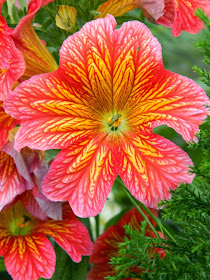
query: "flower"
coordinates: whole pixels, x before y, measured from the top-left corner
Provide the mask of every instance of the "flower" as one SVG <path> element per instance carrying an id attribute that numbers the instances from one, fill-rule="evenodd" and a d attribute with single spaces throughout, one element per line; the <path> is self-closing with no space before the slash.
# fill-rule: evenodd
<path id="1" fill-rule="evenodd" d="M 60 49 L 60 65 L 57 71 L 35 76 L 19 85 L 10 95 L 4 103 L 6 111 L 21 122 L 21 126 L 16 135 L 15 148 L 19 150 L 26 145 L 32 149 L 62 149 L 53 162 L 48 173 L 44 178 L 42 186 L 43 192 L 48 198 L 54 201 L 68 201 L 76 215 L 81 217 L 94 216 L 100 212 L 118 174 L 134 197 L 152 208 L 157 208 L 158 199 L 169 199 L 171 195 L 169 189 L 175 189 L 180 182 L 191 183 L 194 175 L 188 173 L 188 169 L 192 162 L 187 153 L 168 140 L 154 133 L 152 129 L 158 125 L 165 124 L 171 127 L 181 134 L 186 141 L 190 141 L 198 130 L 198 126 L 206 116 L 207 110 L 204 105 L 207 101 L 207 97 L 203 89 L 192 80 L 164 69 L 161 53 L 161 46 L 144 24 L 136 21 L 124 23 L 120 29 L 115 30 L 116 22 L 113 16 L 109 15 L 104 19 L 99 19 L 86 23 L 80 31 L 67 38 Z"/>
<path id="2" fill-rule="evenodd" d="M 135 207 L 129 211 L 118 221 L 116 225 L 110 227 L 101 234 L 97 239 L 94 244 L 92 253 L 90 256 L 89 262 L 95 264 L 88 273 L 87 280 L 103 280 L 107 276 L 113 276 L 117 273 L 109 263 L 112 257 L 115 257 L 119 255 L 118 249 L 119 244 L 125 241 L 125 237 L 129 237 L 125 233 L 124 225 L 130 224 L 135 231 L 140 231 L 141 222 L 144 220 Z M 161 258 L 165 258 L 165 253 L 163 249 L 159 248 L 151 248 L 151 257 L 155 252 L 159 254 Z M 155 238 L 154 234 L 147 225 L 146 235 Z M 136 273 L 141 273 L 141 270 L 136 268 L 131 268 L 132 272 L 134 269 Z M 158 212 L 152 209 L 150 209 L 156 217 Z M 151 223 L 154 227 L 155 225 L 154 221 L 149 217 Z M 157 232 L 161 238 L 165 238 L 164 237 L 161 232 Z M 127 280 L 131 278 L 125 279 Z"/>
<path id="3" fill-rule="evenodd" d="M 20 200 L 16 204 L 0 212 L 0 256 L 4 255 L 4 259 L 6 268 L 14 280 L 35 280 L 43 277 L 48 279 L 52 277 L 55 267 L 56 256 L 52 245 L 45 235 L 50 236 L 67 252 L 74 262 L 81 262 L 81 255 L 90 255 L 92 248 L 92 243 L 87 230 L 83 224 L 78 220 L 71 210 L 69 206 L 65 204 L 63 207 L 63 218 L 61 221 L 57 221 L 50 219 L 44 221 L 34 217 L 26 210 L 24 208 Z"/>
<path id="4" fill-rule="evenodd" d="M 14 148 L 14 136 L 18 128 L 13 128 L 15 129 L 10 130 L 8 140 L 4 146 L 0 150 L 0 209 L 4 208 L 5 206 L 14 201 L 17 196 L 23 194 L 21 197 L 25 208 L 38 218 L 45 219 L 48 217 L 55 219 L 61 219 L 61 212 L 62 212 L 60 203 L 50 201 L 42 194 L 41 185 L 43 178 L 48 172 L 48 166 L 44 159 L 44 153 L 36 150 L 32 150 L 27 147 L 23 148 L 21 152 L 17 152 Z M 32 209 L 32 205 L 35 205 L 34 209 Z"/>
<path id="5" fill-rule="evenodd" d="M 97 11 L 102 13 L 97 17 L 104 17 L 108 14 L 112 14 L 116 17 L 123 15 L 129 11 L 137 8 L 141 8 L 144 14 L 149 21 L 163 25 L 167 27 L 172 28 L 172 32 L 173 36 L 177 37 L 181 34 L 181 30 L 191 33 L 195 34 L 204 28 L 204 24 L 199 18 L 195 16 L 195 9 L 199 8 L 203 9 L 207 15 L 210 15 L 210 5 L 209 0 L 162 0 L 158 1 L 154 0 L 153 1 L 143 0 L 109 0 L 102 4 L 98 7 Z"/>
<path id="6" fill-rule="evenodd" d="M 27 15 L 22 18 L 17 25 L 14 30 L 8 27 L 4 18 L 0 15 L 0 62 L 0 100 L 5 100 L 8 95 L 12 89 L 14 84 L 21 78 L 21 81 L 28 79 L 34 75 L 53 71 L 57 69 L 57 65 L 54 59 L 50 53 L 39 38 L 35 32 L 32 26 L 32 20 L 36 13 L 42 6 L 46 5 L 54 0 L 32 0 L 29 5 Z"/>
<path id="7" fill-rule="evenodd" d="M 207 15 L 210 16 L 210 4 L 209 0 L 165 0 L 165 2 L 164 15 L 157 20 L 157 24 L 161 24 L 171 28 L 172 26 L 172 34 L 176 37 L 180 35 L 182 30 L 190 33 L 195 34 L 199 32 L 200 30 L 204 28 L 204 23 L 196 16 L 195 15 L 195 10 L 198 8 L 204 10 Z"/>

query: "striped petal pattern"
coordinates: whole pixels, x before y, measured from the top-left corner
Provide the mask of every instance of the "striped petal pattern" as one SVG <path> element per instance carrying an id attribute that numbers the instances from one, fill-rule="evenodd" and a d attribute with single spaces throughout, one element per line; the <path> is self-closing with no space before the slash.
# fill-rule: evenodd
<path id="1" fill-rule="evenodd" d="M 42 186 L 44 194 L 52 200 L 68 201 L 77 215 L 85 217 L 99 213 L 117 175 L 120 175 L 134 196 L 149 206 L 157 207 L 157 203 L 159 199 L 169 198 L 169 188 L 175 189 L 179 182 L 191 182 L 194 177 L 186 172 L 192 163 L 186 154 L 172 143 L 154 134 L 152 130 L 156 125 L 167 124 L 181 134 L 186 141 L 191 141 L 208 112 L 204 105 L 208 100 L 204 90 L 191 80 L 175 73 L 165 70 L 162 62 L 161 47 L 157 40 L 145 25 L 137 21 L 124 23 L 120 29 L 115 30 L 116 22 L 113 16 L 109 15 L 106 18 L 88 22 L 80 31 L 69 37 L 63 44 L 60 51 L 60 65 L 57 71 L 33 77 L 17 87 L 4 103 L 6 111 L 21 122 L 21 127 L 16 137 L 16 148 L 20 149 L 27 144 L 30 148 L 49 149 L 62 149 L 51 166 L 49 173 L 45 176 Z"/>
<path id="2" fill-rule="evenodd" d="M 54 273 L 56 258 L 52 244 L 45 235 L 52 236 L 55 240 L 72 258 L 76 262 L 81 261 L 81 255 L 90 255 L 93 245 L 89 236 L 88 231 L 85 227 L 76 217 L 72 212 L 69 205 L 64 205 L 63 218 L 61 221 L 57 221 L 50 219 L 44 221 L 34 217 L 23 207 L 21 200 L 19 200 L 0 212 L 0 256 L 4 256 L 5 265 L 7 270 L 11 275 L 14 280 L 38 280 L 41 276 L 50 280 Z"/>

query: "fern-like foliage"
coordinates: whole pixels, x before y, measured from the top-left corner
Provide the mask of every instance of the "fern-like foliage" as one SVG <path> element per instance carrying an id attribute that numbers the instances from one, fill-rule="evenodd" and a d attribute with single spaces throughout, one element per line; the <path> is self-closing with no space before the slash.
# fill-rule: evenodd
<path id="1" fill-rule="evenodd" d="M 142 279 L 165 280 L 206 280 L 210 279 L 210 182 L 210 170 L 209 166 L 210 144 L 210 134 L 208 129 L 202 129 L 198 135 L 198 142 L 191 145 L 191 148 L 198 149 L 203 152 L 202 161 L 198 163 L 192 168 L 192 172 L 196 173 L 196 177 L 192 185 L 180 185 L 176 191 L 172 191 L 172 199 L 167 201 L 162 201 L 161 219 L 173 236 L 175 241 L 168 238 L 164 239 L 158 238 L 154 239 L 145 235 L 146 222 L 142 222 L 140 231 L 134 231 L 131 226 L 125 226 L 127 236 L 119 246 L 119 255 L 111 259 L 111 264 L 116 271 L 116 275 L 105 277 L 109 280 Z M 196 14 L 206 25 L 206 35 L 201 42 L 197 43 L 197 47 L 202 48 L 205 56 L 205 62 L 210 65 L 210 18 L 207 17 L 202 10 L 197 10 Z M 201 77 L 201 79 L 209 88 L 210 84 L 210 76 L 206 70 L 195 65 L 194 69 Z M 158 254 L 151 254 L 152 248 L 163 248 L 167 254 L 162 260 Z M 209 123 L 209 117 L 207 121 Z"/>

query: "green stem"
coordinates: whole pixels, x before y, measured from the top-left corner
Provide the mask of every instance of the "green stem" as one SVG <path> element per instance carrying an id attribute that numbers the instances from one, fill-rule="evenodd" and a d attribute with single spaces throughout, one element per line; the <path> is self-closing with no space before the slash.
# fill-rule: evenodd
<path id="1" fill-rule="evenodd" d="M 95 220 L 96 234 L 96 240 L 99 235 L 99 224 L 100 220 L 99 217 L 99 213 L 96 217 L 95 215 Z"/>
<path id="2" fill-rule="evenodd" d="M 159 236 L 154 228 L 150 222 L 148 218 L 141 209 L 142 208 L 156 223 L 159 227 L 162 233 L 164 234 L 176 243 L 176 241 L 169 231 L 168 231 L 154 214 L 141 202 L 139 200 L 137 205 L 137 203 L 129 191 L 126 187 L 125 185 L 119 177 L 117 177 L 116 181 L 123 187 L 133 205 L 135 206 L 138 211 L 142 216 L 148 223 L 150 227 L 156 236 L 156 237 L 160 237 Z M 141 208 L 139 206 L 140 204 Z"/>

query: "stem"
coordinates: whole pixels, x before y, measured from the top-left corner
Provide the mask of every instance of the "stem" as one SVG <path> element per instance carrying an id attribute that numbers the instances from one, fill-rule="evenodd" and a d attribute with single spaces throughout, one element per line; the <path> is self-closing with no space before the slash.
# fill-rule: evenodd
<path id="1" fill-rule="evenodd" d="M 135 206 L 138 211 L 142 216 L 148 223 L 150 227 L 156 236 L 156 237 L 160 237 L 159 236 L 154 228 L 150 222 L 148 218 L 141 209 L 142 208 L 156 223 L 159 227 L 162 233 L 164 234 L 176 243 L 176 241 L 169 231 L 168 231 L 154 214 L 141 202 L 139 200 L 137 205 L 137 203 L 129 191 L 126 187 L 122 180 L 117 177 L 116 181 L 123 187 L 133 205 Z M 140 204 L 141 208 L 139 206 Z"/>
<path id="2" fill-rule="evenodd" d="M 96 234 L 96 240 L 99 235 L 99 219 L 100 221 L 99 217 L 99 213 L 96 217 L 95 215 L 95 220 Z"/>

